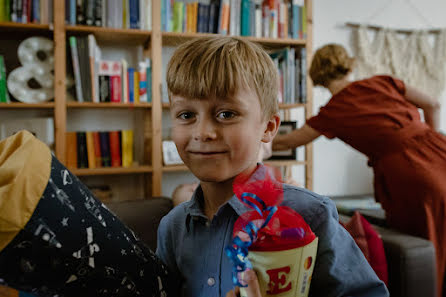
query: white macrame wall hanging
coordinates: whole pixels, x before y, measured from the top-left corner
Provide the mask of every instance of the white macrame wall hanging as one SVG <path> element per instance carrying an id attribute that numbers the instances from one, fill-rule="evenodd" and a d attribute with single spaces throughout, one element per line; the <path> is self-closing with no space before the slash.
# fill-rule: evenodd
<path id="1" fill-rule="evenodd" d="M 446 45 L 446 29 L 439 30 L 439 32 L 432 34 L 428 31 L 410 31 L 403 37 L 395 30 L 384 28 L 373 28 L 378 31 L 372 41 L 369 38 L 368 26 L 361 25 L 354 28 L 352 32 L 353 51 L 356 59 L 355 76 L 358 79 L 380 74 L 388 74 L 400 78 L 406 83 L 415 87 L 433 96 L 439 96 L 445 85 Z"/>

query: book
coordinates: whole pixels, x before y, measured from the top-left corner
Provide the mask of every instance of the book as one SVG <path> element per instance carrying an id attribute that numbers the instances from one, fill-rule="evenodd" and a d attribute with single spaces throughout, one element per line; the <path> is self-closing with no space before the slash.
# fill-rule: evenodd
<path id="1" fill-rule="evenodd" d="M 134 82 L 134 75 L 135 69 L 131 67 L 130 66 L 127 70 L 128 89 L 128 102 L 130 103 L 134 103 L 135 101 Z"/>
<path id="2" fill-rule="evenodd" d="M 70 38 L 69 36 L 69 41 L 71 53 L 73 69 L 75 80 L 75 82 L 76 98 L 78 102 L 84 102 L 84 99 L 82 89 L 82 83 L 80 71 L 80 64 L 78 52 L 77 47 L 77 40 L 75 36 L 71 36 Z"/>
<path id="3" fill-rule="evenodd" d="M 111 87 L 110 82 L 110 76 L 104 75 L 99 75 L 99 88 L 100 102 L 110 102 L 110 91 Z"/>
<path id="4" fill-rule="evenodd" d="M 110 153 L 111 161 L 111 166 L 114 167 L 120 167 L 122 166 L 121 159 L 121 142 L 120 131 L 110 131 L 109 134 Z"/>
<path id="5" fill-rule="evenodd" d="M 129 101 L 129 90 L 128 71 L 128 64 L 126 60 L 122 58 L 121 63 L 122 67 L 121 71 L 122 83 L 122 93 L 121 91 L 122 97 L 121 102 L 128 103 Z"/>
<path id="6" fill-rule="evenodd" d="M 93 136 L 94 151 L 96 167 L 102 167 L 102 159 L 101 154 L 100 139 L 99 132 L 95 131 L 96 132 L 92 132 Z"/>
<path id="7" fill-rule="evenodd" d="M 148 65 L 147 61 L 141 61 L 138 66 L 139 82 L 139 101 L 142 102 L 148 102 L 147 85 L 147 69 Z"/>
<path id="8" fill-rule="evenodd" d="M 128 167 L 132 166 L 133 162 L 133 130 L 125 130 L 121 131 L 121 137 L 122 157 L 122 166 L 124 167 Z"/>
<path id="9" fill-rule="evenodd" d="M 129 2 L 129 28 L 138 29 L 140 29 L 140 13 L 139 0 L 128 0 Z"/>
<path id="10" fill-rule="evenodd" d="M 9 103 L 10 101 L 10 99 L 7 87 L 7 81 L 5 64 L 4 57 L 3 55 L 0 55 L 0 103 Z"/>
<path id="11" fill-rule="evenodd" d="M 100 61 L 100 51 L 95 38 L 93 34 L 88 34 L 88 44 L 89 62 L 89 66 L 91 81 L 90 80 L 92 102 L 96 102 L 96 103 L 100 102 L 99 96 L 99 83 L 98 72 Z"/>
<path id="12" fill-rule="evenodd" d="M 89 169 L 93 169 L 96 168 L 95 152 L 94 147 L 94 143 L 93 132 L 91 131 L 87 131 L 86 134 L 87 153 L 88 163 L 88 167 Z"/>
<path id="13" fill-rule="evenodd" d="M 99 132 L 100 145 L 101 153 L 102 166 L 105 167 L 110 167 L 111 165 L 110 151 L 109 132 Z"/>
<path id="14" fill-rule="evenodd" d="M 77 168 L 77 137 L 76 132 L 66 132 L 66 142 L 65 157 L 65 161 L 67 168 L 72 169 Z"/>
<path id="15" fill-rule="evenodd" d="M 139 86 L 140 82 L 139 73 L 138 71 L 134 71 L 134 80 L 133 78 L 134 84 L 134 102 L 136 103 L 140 103 L 140 93 Z"/>
<path id="16" fill-rule="evenodd" d="M 82 131 L 76 133 L 77 137 L 77 167 L 80 168 L 89 168 L 88 159 L 87 144 L 86 133 Z"/>

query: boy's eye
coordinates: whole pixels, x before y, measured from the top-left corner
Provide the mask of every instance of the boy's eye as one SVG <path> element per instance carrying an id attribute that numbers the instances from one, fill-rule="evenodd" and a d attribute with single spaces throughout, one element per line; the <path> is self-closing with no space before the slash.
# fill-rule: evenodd
<path id="1" fill-rule="evenodd" d="M 217 118 L 222 119 L 230 119 L 235 117 L 235 113 L 230 111 L 224 111 L 222 112 L 221 112 L 217 114 Z"/>
<path id="2" fill-rule="evenodd" d="M 194 114 L 191 112 L 183 112 L 179 114 L 178 117 L 179 118 L 183 120 L 187 120 L 193 118 Z"/>

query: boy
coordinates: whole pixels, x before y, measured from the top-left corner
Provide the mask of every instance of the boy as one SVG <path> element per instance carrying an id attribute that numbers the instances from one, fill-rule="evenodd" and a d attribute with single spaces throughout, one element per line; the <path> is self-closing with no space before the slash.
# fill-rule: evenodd
<path id="1" fill-rule="evenodd" d="M 256 172 L 259 149 L 262 143 L 270 143 L 276 134 L 280 122 L 277 103 L 278 81 L 276 68 L 267 53 L 257 45 L 236 37 L 205 37 L 190 41 L 180 46 L 172 56 L 167 68 L 167 82 L 171 107 L 172 137 L 183 161 L 200 182 L 191 200 L 178 206 L 162 219 L 158 232 L 157 254 L 183 282 L 183 295 L 193 297 L 224 296 L 233 288 L 231 274 L 232 265 L 224 252 L 224 247 L 231 243 L 234 222 L 241 214 L 249 210 L 233 195 L 232 182 L 239 173 L 250 174 Z M 284 185 L 284 200 L 281 204 L 291 207 L 301 215 L 319 238 L 319 243 L 313 279 L 311 283 L 310 296 L 389 296 L 386 287 L 377 277 L 352 239 L 339 223 L 336 209 L 330 199 L 290 185 Z"/>

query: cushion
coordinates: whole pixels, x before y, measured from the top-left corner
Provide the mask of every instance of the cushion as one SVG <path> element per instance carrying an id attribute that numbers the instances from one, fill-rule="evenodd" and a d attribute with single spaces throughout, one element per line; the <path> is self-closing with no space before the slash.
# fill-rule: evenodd
<path id="1" fill-rule="evenodd" d="M 379 234 L 374 229 L 372 225 L 357 211 L 356 211 L 349 222 L 342 224 L 353 238 L 360 249 L 379 278 L 388 286 L 388 277 L 387 262 L 385 256 L 384 248 L 382 240 Z"/>
<path id="2" fill-rule="evenodd" d="M 28 132 L 22 131 L 0 142 L 0 189 L 8 189 L 0 193 L 0 234 L 5 235 L 0 237 L 0 283 L 24 292 L 28 292 L 41 296 L 126 296 L 169 296 L 169 289 L 177 287 L 173 280 L 169 279 L 167 270 L 153 252 L 136 237 L 134 232 L 124 225 L 105 205 L 95 198 L 86 186 L 52 155 L 49 149 Z"/>

